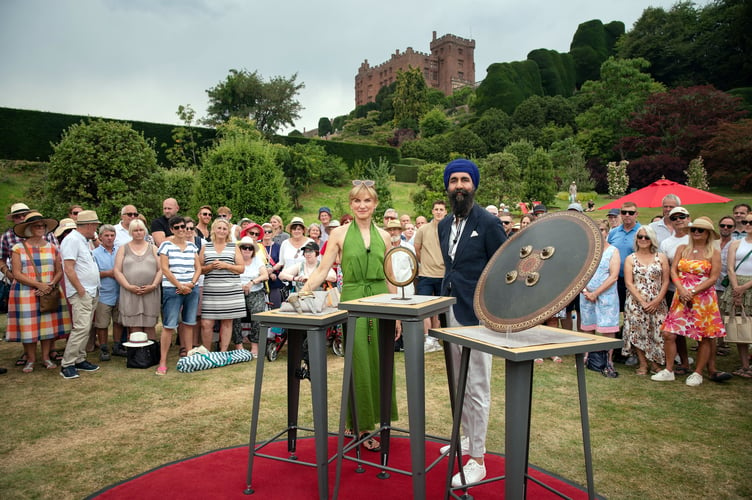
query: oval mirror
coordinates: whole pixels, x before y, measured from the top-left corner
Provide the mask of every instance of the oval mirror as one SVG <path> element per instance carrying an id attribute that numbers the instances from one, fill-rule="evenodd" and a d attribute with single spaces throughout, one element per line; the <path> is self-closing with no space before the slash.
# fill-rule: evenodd
<path id="1" fill-rule="evenodd" d="M 403 247 L 396 247 L 389 250 L 385 256 L 384 263 L 384 270 L 386 278 L 393 286 L 401 287 L 402 299 L 405 299 L 405 292 L 404 288 L 412 283 L 416 278 L 418 271 L 418 264 L 416 256 L 410 249 Z"/>

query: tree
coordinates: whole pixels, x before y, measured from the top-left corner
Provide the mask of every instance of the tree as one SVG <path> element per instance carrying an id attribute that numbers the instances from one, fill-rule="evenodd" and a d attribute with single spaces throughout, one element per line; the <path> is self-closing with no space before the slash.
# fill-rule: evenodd
<path id="1" fill-rule="evenodd" d="M 577 144 L 573 136 L 553 143 L 548 152 L 553 164 L 555 173 L 555 180 L 557 184 L 557 190 L 562 191 L 563 187 L 574 181 L 577 185 L 580 191 L 590 191 L 594 189 L 595 184 L 586 165 L 583 151 Z"/>
<path id="2" fill-rule="evenodd" d="M 318 122 L 318 137 L 324 137 L 333 132 L 332 125 L 331 121 L 326 117 L 321 117 Z"/>
<path id="3" fill-rule="evenodd" d="M 497 108 L 490 108 L 481 115 L 479 119 L 469 126 L 470 130 L 476 133 L 485 143 L 490 153 L 499 152 L 510 142 L 512 121 L 508 114 L 502 110 Z"/>
<path id="4" fill-rule="evenodd" d="M 61 139 L 53 148 L 41 207 L 46 215 L 64 215 L 68 206 L 74 203 L 97 210 L 101 220 L 118 220 L 122 205 L 135 204 L 145 214 L 156 215 L 162 197 L 162 186 L 157 177 L 159 169 L 155 150 L 142 134 L 133 130 L 130 124 L 100 120 L 77 123 L 64 131 Z"/>
<path id="5" fill-rule="evenodd" d="M 426 163 L 418 167 L 418 176 L 417 183 L 419 187 L 412 195 L 412 199 L 416 214 L 423 214 L 427 216 L 431 213 L 433 202 L 436 200 L 446 200 L 446 193 L 443 181 L 443 173 L 445 164 L 436 162 L 438 163 Z"/>
<path id="6" fill-rule="evenodd" d="M 625 30 L 624 24 L 618 20 L 605 25 L 599 20 L 590 20 L 579 25 L 570 45 L 570 54 L 574 62 L 576 77 L 576 85 L 579 87 L 589 80 L 597 80 L 603 63 L 610 57 L 615 56 L 615 44 L 618 38 L 624 34 Z"/>
<path id="7" fill-rule="evenodd" d="M 289 213 L 290 209 L 289 197 L 286 193 L 284 174 L 277 164 L 277 151 L 285 146 L 275 146 L 266 141 L 255 128 L 251 121 L 233 117 L 229 122 L 218 130 L 218 140 L 216 145 L 203 154 L 203 165 L 199 172 L 194 195 L 194 205 L 228 206 L 236 213 L 241 213 L 255 220 L 266 220 L 272 215 Z"/>
<path id="8" fill-rule="evenodd" d="M 664 87 L 653 80 L 651 76 L 642 71 L 648 67 L 647 61 L 640 59 L 619 60 L 611 57 L 601 65 L 601 79 L 597 81 L 588 81 L 583 85 L 578 98 L 586 109 L 575 118 L 578 130 L 577 141 L 585 152 L 586 157 L 597 157 L 609 159 L 616 157 L 614 149 L 621 137 L 627 135 L 627 124 L 632 112 L 637 111 L 651 94 L 663 91 Z"/>
<path id="9" fill-rule="evenodd" d="M 532 95 L 543 95 L 543 90 L 538 65 L 532 60 L 490 64 L 488 68 L 486 77 L 477 88 L 475 106 L 478 113 L 482 113 L 491 108 L 498 108 L 511 115 L 519 104 Z"/>
<path id="10" fill-rule="evenodd" d="M 750 176 L 752 172 L 752 119 L 743 119 L 735 123 L 725 122 L 719 124 L 716 135 L 704 144 L 701 154 L 708 164 L 714 165 L 714 170 L 708 174 L 714 183 L 737 184 L 737 188 L 748 190 L 752 187 Z"/>
<path id="11" fill-rule="evenodd" d="M 443 111 L 439 108 L 434 108 L 424 115 L 420 122 L 420 132 L 422 137 L 426 138 L 446 132 L 450 128 L 450 123 Z"/>
<path id="12" fill-rule="evenodd" d="M 553 176 L 553 165 L 549 156 L 542 148 L 537 148 L 528 159 L 527 167 L 522 173 L 526 188 L 526 200 L 532 200 L 539 201 L 545 204 L 550 204 L 555 199 L 556 189 Z"/>
<path id="13" fill-rule="evenodd" d="M 477 161 L 481 175 L 482 182 L 479 187 L 477 201 L 482 206 L 490 204 L 498 205 L 502 202 L 510 206 L 515 206 L 519 201 L 523 200 L 526 192 L 526 186 L 522 178 L 522 173 L 517 157 L 510 153 L 493 153 Z"/>
<path id="14" fill-rule="evenodd" d="M 208 116 L 203 122 L 213 126 L 226 122 L 232 117 L 249 118 L 255 121 L 258 128 L 265 136 L 269 137 L 282 127 L 294 125 L 294 121 L 300 118 L 299 113 L 303 108 L 296 98 L 301 89 L 305 87 L 304 83 L 296 83 L 297 73 L 288 78 L 278 76 L 272 77 L 268 82 L 264 82 L 258 72 L 251 73 L 246 70 L 231 69 L 226 79 L 207 91 L 209 98 Z"/>
<path id="15" fill-rule="evenodd" d="M 326 152 L 323 147 L 312 143 L 295 144 L 281 151 L 278 157 L 282 167 L 286 181 L 287 188 L 292 200 L 294 209 L 298 210 L 302 208 L 300 201 L 300 197 L 307 192 L 320 171 L 323 169 L 326 157 Z"/>
<path id="16" fill-rule="evenodd" d="M 195 113 L 190 104 L 184 106 L 180 104 L 176 113 L 185 126 L 173 128 L 172 136 L 174 144 L 166 149 L 166 156 L 173 168 L 191 168 L 199 165 L 200 153 L 198 142 L 201 137 L 201 133 L 193 127 Z M 162 144 L 163 148 L 167 147 L 167 144 Z"/>
<path id="17" fill-rule="evenodd" d="M 423 76 L 419 68 L 414 68 L 410 66 L 407 71 L 398 71 L 396 84 L 392 102 L 394 110 L 394 125 L 398 128 L 411 128 L 418 131 L 418 125 L 420 120 L 427 110 L 428 106 L 428 100 L 427 87 Z"/>
<path id="18" fill-rule="evenodd" d="M 689 165 L 686 171 L 684 172 L 687 178 L 687 184 L 688 186 L 707 191 L 709 190 L 709 186 L 707 178 L 707 173 L 705 169 L 702 157 L 701 156 L 690 161 Z"/>
<path id="19" fill-rule="evenodd" d="M 682 87 L 651 95 L 627 124 L 636 134 L 625 137 L 619 143 L 620 149 L 633 158 L 657 155 L 677 157 L 681 164 L 686 165 L 699 155 L 704 145 L 716 134 L 721 123 L 736 121 L 747 113 L 742 107 L 740 99 L 709 86 L 698 86 L 687 88 Z M 715 171 L 710 161 L 708 165 L 710 172 Z"/>

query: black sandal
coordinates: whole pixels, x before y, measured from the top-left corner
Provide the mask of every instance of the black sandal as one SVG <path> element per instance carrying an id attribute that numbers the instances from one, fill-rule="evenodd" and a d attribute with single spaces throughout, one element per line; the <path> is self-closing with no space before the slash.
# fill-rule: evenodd
<path id="1" fill-rule="evenodd" d="M 674 373 L 677 375 L 685 375 L 689 374 L 691 370 L 690 369 L 689 367 L 679 366 L 675 366 L 674 369 Z"/>
<path id="2" fill-rule="evenodd" d="M 27 361 L 27 357 L 25 353 L 15 361 L 15 366 L 25 366 Z"/>
<path id="3" fill-rule="evenodd" d="M 187 350 L 185 347 L 181 347 L 179 351 L 179 357 L 187 357 Z"/>

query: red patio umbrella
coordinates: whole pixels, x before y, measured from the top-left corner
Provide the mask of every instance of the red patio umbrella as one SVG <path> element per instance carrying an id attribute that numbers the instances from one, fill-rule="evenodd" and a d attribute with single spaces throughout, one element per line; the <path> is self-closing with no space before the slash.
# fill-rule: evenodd
<path id="1" fill-rule="evenodd" d="M 628 194 L 605 205 L 599 208 L 601 210 L 621 207 L 623 203 L 628 201 L 633 202 L 639 207 L 661 207 L 663 198 L 669 194 L 674 194 L 679 197 L 682 205 L 714 203 L 724 203 L 732 200 L 700 189 L 694 188 L 665 179 L 660 179 L 645 187 Z"/>

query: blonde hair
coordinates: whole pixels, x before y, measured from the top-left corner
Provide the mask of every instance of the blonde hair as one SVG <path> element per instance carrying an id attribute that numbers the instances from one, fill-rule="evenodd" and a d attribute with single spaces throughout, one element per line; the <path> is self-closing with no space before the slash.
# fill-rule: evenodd
<path id="1" fill-rule="evenodd" d="M 141 220 L 137 218 L 137 219 L 132 220 L 128 228 L 128 233 L 131 237 L 132 235 L 134 230 L 139 228 L 144 230 L 145 232 L 145 236 L 149 234 L 148 230 L 146 227 L 145 223 Z"/>
<path id="2" fill-rule="evenodd" d="M 279 230 L 274 230 L 274 227 L 272 226 L 273 230 L 272 231 L 272 235 L 275 236 L 278 234 L 281 234 L 284 230 L 284 222 L 280 215 L 272 215 L 269 220 L 275 220 L 280 223 L 279 224 Z"/>
<path id="3" fill-rule="evenodd" d="M 367 195 L 373 198 L 376 203 L 378 203 L 378 196 L 376 191 L 373 186 L 367 186 L 364 182 L 350 189 L 349 196 L 349 202 L 351 202 L 360 195 L 362 191 L 366 191 Z"/>
<path id="4" fill-rule="evenodd" d="M 217 224 L 225 224 L 230 232 L 231 229 L 231 225 L 226 219 L 222 218 L 217 218 L 212 222 L 210 230 L 211 238 L 212 241 L 216 241 L 215 231 Z M 228 232 L 227 240 L 231 242 L 231 238 Z"/>
<path id="5" fill-rule="evenodd" d="M 715 237 L 714 233 L 706 228 L 703 228 L 706 235 L 706 241 L 703 258 L 709 261 L 712 259 L 715 251 L 715 245 L 713 244 Z M 688 258 L 694 253 L 694 240 L 691 235 L 692 226 L 689 229 L 689 235 L 688 242 L 682 253 L 682 258 Z M 712 221 L 707 217 L 699 217 L 694 220 L 705 219 L 710 223 L 711 227 L 713 226 Z"/>

